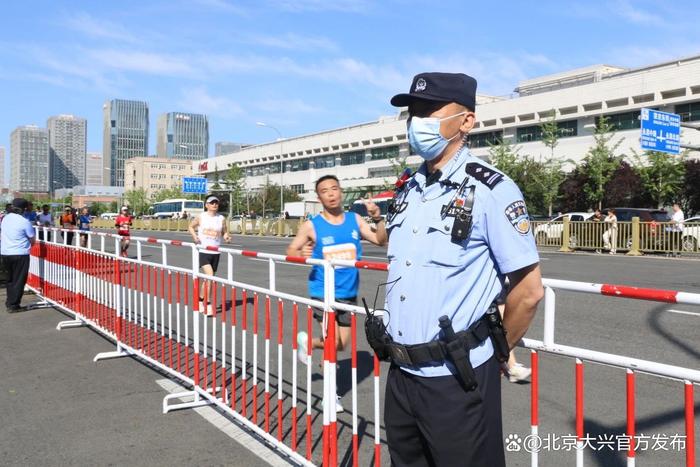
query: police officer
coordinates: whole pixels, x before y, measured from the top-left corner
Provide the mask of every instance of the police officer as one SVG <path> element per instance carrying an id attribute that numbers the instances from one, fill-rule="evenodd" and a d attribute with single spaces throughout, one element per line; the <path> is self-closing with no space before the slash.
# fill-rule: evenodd
<path id="1" fill-rule="evenodd" d="M 386 292 L 386 313 L 383 320 L 393 342 L 389 352 L 392 364 L 387 377 L 385 404 L 385 424 L 392 465 L 489 466 L 504 465 L 500 391 L 500 362 L 525 334 L 543 294 L 538 256 L 522 194 L 514 182 L 485 162 L 472 156 L 464 143 L 475 122 L 476 80 L 464 74 L 440 73 L 423 73 L 414 77 L 409 92 L 393 96 L 391 105 L 409 108 L 408 138 L 413 153 L 422 156 L 424 163 L 397 191 L 388 216 L 390 270 Z M 506 276 L 510 282 L 502 325 L 494 302 L 501 292 Z"/>

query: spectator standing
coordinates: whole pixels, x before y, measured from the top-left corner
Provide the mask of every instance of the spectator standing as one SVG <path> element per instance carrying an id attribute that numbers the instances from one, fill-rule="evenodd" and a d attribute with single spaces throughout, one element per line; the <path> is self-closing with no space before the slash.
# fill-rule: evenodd
<path id="1" fill-rule="evenodd" d="M 60 224 L 63 229 L 74 230 L 77 224 L 77 220 L 74 212 L 71 206 L 66 205 L 63 213 L 60 218 Z M 72 245 L 73 243 L 74 234 L 71 230 L 71 232 L 62 232 L 65 237 L 68 245 Z"/>
<path id="2" fill-rule="evenodd" d="M 0 253 L 9 277 L 7 285 L 6 310 L 9 314 L 27 309 L 21 306 L 21 301 L 26 283 L 29 269 L 31 247 L 34 243 L 34 226 L 24 217 L 24 213 L 30 205 L 25 199 L 17 198 L 12 201 L 11 211 L 2 219 L 0 238 Z"/>
<path id="3" fill-rule="evenodd" d="M 617 228 L 618 230 L 617 219 L 614 209 L 610 209 L 608 212 L 604 222 L 607 226 L 607 228 L 603 235 L 603 240 L 605 248 L 609 250 L 609 255 L 616 255 L 617 239 Z"/>
<path id="4" fill-rule="evenodd" d="M 120 255 L 123 257 L 127 257 L 127 253 L 130 242 L 130 229 L 132 225 L 133 216 L 130 215 L 127 206 L 122 206 L 120 214 L 115 218 L 115 226 L 117 229 L 117 234 L 121 236 L 120 247 Z"/>
<path id="5" fill-rule="evenodd" d="M 32 202 L 28 202 L 29 204 L 28 208 L 25 211 L 23 215 L 27 220 L 29 220 L 31 225 L 36 225 L 38 216 L 37 212 L 34 210 Z"/>
<path id="6" fill-rule="evenodd" d="M 87 247 L 88 234 L 87 233 L 90 229 L 91 220 L 89 215 L 89 211 L 87 207 L 82 207 L 81 214 L 78 219 L 80 234 L 80 246 L 84 248 Z"/>
<path id="7" fill-rule="evenodd" d="M 672 208 L 673 212 L 671 223 L 672 255 L 680 258 L 682 247 L 682 242 L 684 223 L 684 214 L 678 203 L 674 203 Z"/>
<path id="8" fill-rule="evenodd" d="M 50 207 L 47 203 L 42 206 L 42 212 L 38 216 L 37 221 L 37 225 L 40 227 L 39 232 L 39 240 L 41 241 L 45 240 L 44 236 L 45 234 L 43 228 L 50 228 L 55 226 L 54 221 L 51 213 L 50 212 Z M 48 231 L 46 234 L 46 240 L 50 240 L 50 234 Z"/>

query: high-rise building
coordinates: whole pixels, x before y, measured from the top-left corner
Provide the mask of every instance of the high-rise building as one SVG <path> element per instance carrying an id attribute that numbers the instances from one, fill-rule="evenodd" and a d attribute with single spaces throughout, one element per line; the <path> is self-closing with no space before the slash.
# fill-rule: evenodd
<path id="1" fill-rule="evenodd" d="M 12 190 L 23 192 L 47 193 L 52 190 L 49 174 L 49 130 L 32 125 L 17 127 L 11 134 L 11 175 L 10 186 Z"/>
<path id="2" fill-rule="evenodd" d="M 124 165 L 126 160 L 136 157 L 145 157 L 148 153 L 148 140 L 149 126 L 148 103 L 140 101 L 115 99 L 105 103 L 103 107 L 103 161 L 105 171 L 109 171 L 110 186 L 124 186 Z"/>
<path id="3" fill-rule="evenodd" d="M 217 157 L 222 155 L 235 153 L 248 146 L 249 145 L 239 143 L 231 142 L 217 142 L 215 145 L 215 156 Z"/>
<path id="4" fill-rule="evenodd" d="M 85 186 L 98 186 L 109 185 L 109 171 L 104 170 L 103 155 L 99 152 L 89 152 L 86 154 L 85 165 Z"/>
<path id="5" fill-rule="evenodd" d="M 67 115 L 51 116 L 46 123 L 49 133 L 50 167 L 50 179 L 54 185 L 53 189 L 60 188 L 71 188 L 85 183 L 86 134 L 87 121 L 83 118 Z"/>
<path id="6" fill-rule="evenodd" d="M 5 188 L 6 186 L 5 175 L 5 148 L 1 146 L 0 147 L 0 188 Z"/>
<path id="7" fill-rule="evenodd" d="M 157 126 L 157 157 L 192 160 L 198 160 L 207 158 L 209 141 L 208 120 L 206 115 L 178 112 L 170 112 L 159 116 Z"/>

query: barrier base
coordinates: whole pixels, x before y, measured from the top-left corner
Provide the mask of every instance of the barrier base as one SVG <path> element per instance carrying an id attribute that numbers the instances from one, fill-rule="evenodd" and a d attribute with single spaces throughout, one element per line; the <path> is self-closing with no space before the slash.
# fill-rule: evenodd
<path id="1" fill-rule="evenodd" d="M 93 362 L 97 362 L 100 360 L 112 359 L 117 358 L 126 357 L 131 355 L 130 353 L 119 347 L 116 351 L 98 353 L 93 359 Z"/>
<path id="2" fill-rule="evenodd" d="M 185 391 L 166 395 L 163 400 L 163 407 L 162 405 L 163 414 L 166 414 L 171 411 L 193 408 L 204 406 L 213 405 L 213 402 L 207 399 L 202 399 L 197 391 Z M 173 399 L 178 399 L 189 398 L 192 397 L 193 401 L 169 404 L 169 401 Z"/>
<path id="3" fill-rule="evenodd" d="M 78 319 L 74 320 L 70 320 L 62 321 L 57 324 L 56 329 L 59 330 L 66 328 L 71 328 L 87 326 L 87 325 L 88 324 L 81 320 Z"/>
<path id="4" fill-rule="evenodd" d="M 27 305 L 26 308 L 28 310 L 33 310 L 47 308 L 53 308 L 53 305 L 48 302 L 49 301 L 43 300 L 38 302 Z"/>

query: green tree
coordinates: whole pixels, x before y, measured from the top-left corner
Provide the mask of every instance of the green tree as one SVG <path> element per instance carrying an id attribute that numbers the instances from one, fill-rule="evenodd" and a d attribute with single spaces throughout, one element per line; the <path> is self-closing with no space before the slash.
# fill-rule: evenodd
<path id="1" fill-rule="evenodd" d="M 226 190 L 229 196 L 229 213 L 232 214 L 234 209 L 239 215 L 244 205 L 246 185 L 245 172 L 237 163 L 231 163 L 225 175 L 224 181 L 226 185 Z M 285 200 L 287 198 L 285 192 Z"/>
<path id="2" fill-rule="evenodd" d="M 676 201 L 680 196 L 682 191 L 685 173 L 685 168 L 684 155 L 678 156 L 656 151 L 645 151 L 642 156 L 633 151 L 633 158 L 635 162 L 635 169 L 639 175 L 645 190 L 656 204 L 659 208 Z"/>
<path id="3" fill-rule="evenodd" d="M 124 198 L 134 214 L 135 215 L 143 215 L 147 209 L 149 205 L 149 201 L 146 190 L 143 188 L 138 188 L 129 190 L 124 193 Z"/>
<path id="4" fill-rule="evenodd" d="M 154 193 L 151 198 L 153 202 L 158 202 L 162 201 L 166 199 L 199 199 L 199 196 L 197 194 L 187 193 L 182 193 L 182 185 L 178 185 L 171 188 L 162 189 Z"/>
<path id="5" fill-rule="evenodd" d="M 684 185 L 681 191 L 680 200 L 681 206 L 687 218 L 688 216 L 700 214 L 700 160 L 694 159 L 685 159 L 685 168 Z"/>
<path id="6" fill-rule="evenodd" d="M 514 145 L 508 141 L 501 140 L 498 144 L 490 144 L 489 151 L 489 162 L 519 185 L 523 180 L 526 167 L 525 158 L 519 155 L 520 147 Z"/>
<path id="7" fill-rule="evenodd" d="M 558 199 L 559 189 L 566 177 L 563 168 L 565 163 L 573 163 L 569 160 L 564 160 L 555 156 L 555 149 L 558 145 L 559 133 L 558 124 L 553 116 L 551 119 L 543 121 L 540 125 L 542 132 L 542 142 L 549 150 L 549 158 L 541 162 L 541 165 L 536 173 L 535 181 L 539 186 L 543 203 L 547 210 L 549 216 L 552 216 L 552 210 L 554 202 Z M 554 109 L 551 114 L 554 116 Z"/>
<path id="8" fill-rule="evenodd" d="M 109 205 L 109 212 L 114 213 L 119 212 L 119 205 L 118 201 L 111 201 Z"/>
<path id="9" fill-rule="evenodd" d="M 584 158 L 582 166 L 584 172 L 587 178 L 587 182 L 584 186 L 584 191 L 588 201 L 591 205 L 596 205 L 600 210 L 602 207 L 602 202 L 605 195 L 605 186 L 610 180 L 622 161 L 622 157 L 615 154 L 623 139 L 615 141 L 614 126 L 610 123 L 606 117 L 601 117 L 597 120 L 594 132 L 594 145 L 589 150 Z"/>
<path id="10" fill-rule="evenodd" d="M 253 197 L 250 201 L 250 205 L 251 209 L 260 215 L 264 215 L 267 213 L 278 213 L 280 205 L 280 190 L 279 185 L 273 183 L 267 182 Z M 285 187 L 283 195 L 286 202 L 292 202 L 301 200 L 300 196 L 295 192 Z"/>
<path id="11" fill-rule="evenodd" d="M 105 203 L 99 202 L 94 202 L 90 207 L 90 212 L 92 215 L 99 216 L 103 213 L 108 212 L 108 207 Z"/>

